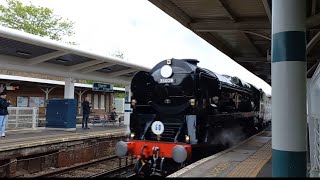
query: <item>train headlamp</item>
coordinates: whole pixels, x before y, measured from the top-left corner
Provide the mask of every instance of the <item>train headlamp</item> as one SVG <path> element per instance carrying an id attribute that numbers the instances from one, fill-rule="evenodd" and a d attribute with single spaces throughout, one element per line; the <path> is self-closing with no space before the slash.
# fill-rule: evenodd
<path id="1" fill-rule="evenodd" d="M 169 78 L 172 74 L 173 70 L 172 70 L 171 66 L 167 65 L 165 65 L 161 68 L 160 72 L 161 76 L 165 78 Z"/>
<path id="2" fill-rule="evenodd" d="M 185 135 L 185 142 L 188 143 L 190 142 L 190 136 L 189 135 Z"/>
<path id="3" fill-rule="evenodd" d="M 130 137 L 132 140 L 135 136 L 135 134 L 133 133 L 132 134 L 131 132 Z"/>

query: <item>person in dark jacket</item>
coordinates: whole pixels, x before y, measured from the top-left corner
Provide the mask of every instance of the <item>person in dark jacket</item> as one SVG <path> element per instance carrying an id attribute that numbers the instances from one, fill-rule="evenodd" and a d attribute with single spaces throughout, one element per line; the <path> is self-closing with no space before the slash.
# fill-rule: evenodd
<path id="1" fill-rule="evenodd" d="M 0 131 L 1 137 L 5 137 L 5 131 L 6 123 L 8 115 L 8 112 L 7 107 L 10 106 L 10 101 L 6 99 L 6 92 L 4 91 L 0 93 Z"/>
<path id="2" fill-rule="evenodd" d="M 86 97 L 82 105 L 83 111 L 83 115 L 82 128 L 85 129 L 91 129 L 88 126 L 88 121 L 90 113 L 91 105 L 89 102 L 89 97 Z"/>
<path id="3" fill-rule="evenodd" d="M 117 116 L 118 116 L 116 112 L 116 108 L 114 107 L 112 110 L 111 115 L 110 113 L 111 120 L 114 120 L 112 121 L 116 120 Z"/>

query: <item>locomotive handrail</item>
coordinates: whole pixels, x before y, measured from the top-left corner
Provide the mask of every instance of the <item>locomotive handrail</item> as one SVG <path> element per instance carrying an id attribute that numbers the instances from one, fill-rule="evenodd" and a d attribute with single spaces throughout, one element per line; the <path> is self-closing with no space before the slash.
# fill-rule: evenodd
<path id="1" fill-rule="evenodd" d="M 183 127 L 184 123 L 181 123 L 180 128 L 179 126 L 179 130 L 174 139 L 174 142 L 177 142 L 177 140 L 180 134 Z"/>
<path id="2" fill-rule="evenodd" d="M 200 72 L 199 75 L 199 79 L 200 81 L 202 76 L 203 77 L 214 80 L 218 80 L 219 82 L 218 78 L 214 78 L 206 75 L 202 72 Z"/>
<path id="3" fill-rule="evenodd" d="M 193 98 L 193 96 L 168 96 L 171 98 L 182 98 L 180 97 L 187 98 Z"/>
<path id="4" fill-rule="evenodd" d="M 144 128 L 144 132 L 141 138 L 142 139 L 146 138 L 145 137 L 145 135 L 150 127 L 153 121 L 149 121 L 147 124 L 145 130 Z"/>
<path id="5" fill-rule="evenodd" d="M 221 87 L 227 88 L 239 91 L 246 93 L 248 93 L 249 95 L 249 93 L 253 94 L 253 92 L 249 89 L 245 89 L 242 87 L 233 85 L 233 86 L 230 85 L 226 83 L 223 82 L 219 82 L 221 83 Z"/>

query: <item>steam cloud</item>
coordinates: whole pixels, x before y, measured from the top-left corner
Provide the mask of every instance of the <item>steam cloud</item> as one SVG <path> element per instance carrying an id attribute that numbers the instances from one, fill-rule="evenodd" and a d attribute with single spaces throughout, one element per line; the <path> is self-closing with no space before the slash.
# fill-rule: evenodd
<path id="1" fill-rule="evenodd" d="M 243 128 L 240 126 L 236 126 L 238 127 L 227 128 L 229 129 L 224 129 L 216 134 L 214 139 L 210 142 L 213 144 L 221 144 L 225 146 L 227 145 L 232 146 L 236 145 L 238 143 L 246 137 L 245 133 L 243 132 Z"/>

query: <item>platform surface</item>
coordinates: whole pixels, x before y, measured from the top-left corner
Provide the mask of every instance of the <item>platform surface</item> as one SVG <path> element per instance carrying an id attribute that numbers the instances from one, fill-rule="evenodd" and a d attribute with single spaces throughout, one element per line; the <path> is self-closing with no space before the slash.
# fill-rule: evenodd
<path id="1" fill-rule="evenodd" d="M 41 145 L 53 143 L 83 139 L 96 137 L 117 136 L 124 135 L 126 130 L 126 125 L 119 126 L 118 124 L 112 125 L 113 124 L 108 124 L 104 127 L 98 124 L 94 126 L 90 126 L 89 129 L 82 129 L 81 124 L 77 124 L 77 127 L 75 131 L 56 130 L 51 128 L 50 129 L 44 128 L 39 128 L 35 130 L 14 131 L 10 131 L 6 133 L 6 137 L 0 137 L 0 151 L 4 151 L 9 150 L 21 148 Z"/>
<path id="2" fill-rule="evenodd" d="M 208 157 L 194 163 L 168 176 L 169 177 L 272 177 L 271 169 L 271 158 L 272 154 L 271 139 L 271 131 L 264 131 L 244 141 L 237 145 L 219 153 Z"/>

